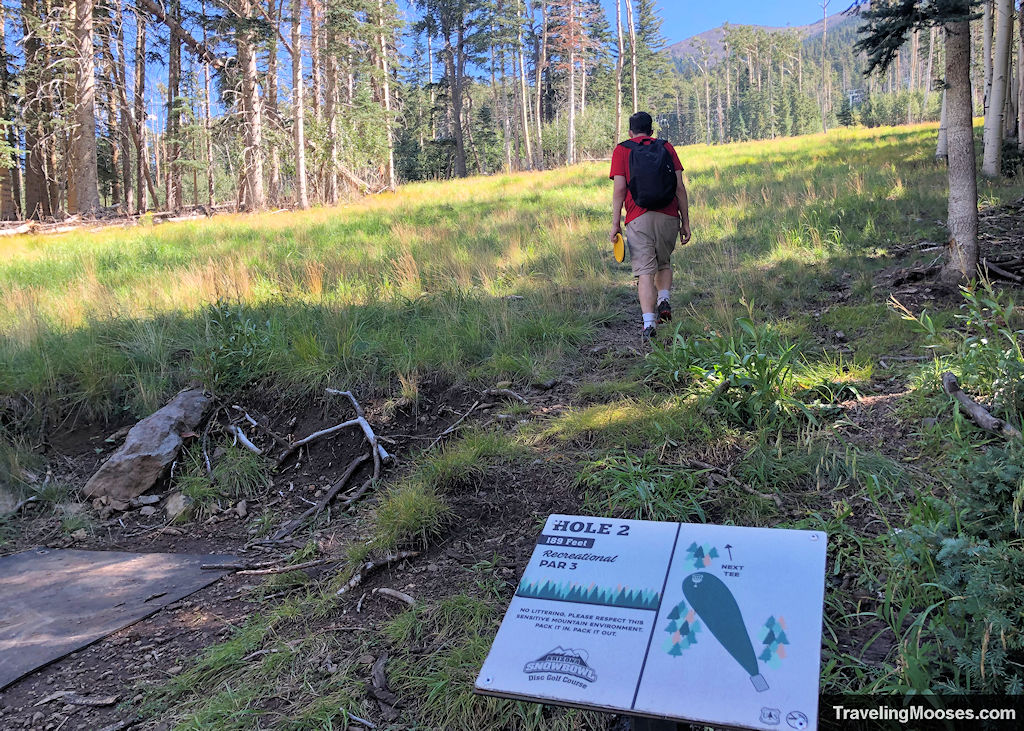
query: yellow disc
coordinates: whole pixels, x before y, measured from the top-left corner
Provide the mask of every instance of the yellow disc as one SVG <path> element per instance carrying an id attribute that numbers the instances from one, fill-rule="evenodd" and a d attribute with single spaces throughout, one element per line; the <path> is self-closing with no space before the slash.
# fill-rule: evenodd
<path id="1" fill-rule="evenodd" d="M 625 257 L 625 243 L 622 234 L 618 233 L 616 236 L 614 243 L 614 256 L 617 262 L 623 262 Z"/>

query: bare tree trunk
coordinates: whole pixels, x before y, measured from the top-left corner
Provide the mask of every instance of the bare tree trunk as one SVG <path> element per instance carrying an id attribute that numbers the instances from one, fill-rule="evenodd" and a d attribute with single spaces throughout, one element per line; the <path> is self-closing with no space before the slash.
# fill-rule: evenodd
<path id="1" fill-rule="evenodd" d="M 166 186 L 166 205 L 168 209 L 178 211 L 183 207 L 181 173 L 179 162 L 181 151 L 181 146 L 179 137 L 181 124 L 180 93 L 181 49 L 180 36 L 171 32 L 169 39 L 167 90 L 167 115 L 164 139 L 167 146 L 167 154 L 164 167 Z M 168 4 L 168 17 L 180 26 L 181 20 L 181 0 L 170 0 Z"/>
<path id="2" fill-rule="evenodd" d="M 1017 77 L 1018 94 L 1017 145 L 1018 151 L 1024 153 L 1024 0 L 1020 5 L 1018 17 L 1018 26 L 1019 30 L 1018 39 L 1018 62 Z"/>
<path id="3" fill-rule="evenodd" d="M 639 100 L 638 77 L 636 45 L 636 38 L 632 0 L 624 0 L 626 4 L 628 30 L 630 42 L 630 48 L 631 70 L 633 113 L 639 112 Z"/>
<path id="4" fill-rule="evenodd" d="M 616 110 L 615 139 L 613 144 L 617 144 L 622 138 L 622 78 L 624 62 L 623 56 L 624 52 L 623 33 L 621 14 L 621 0 L 616 0 L 616 29 L 617 47 L 616 72 Z"/>
<path id="5" fill-rule="evenodd" d="M 1012 0 L 995 0 L 994 12 L 996 25 L 995 47 L 989 93 L 985 118 L 982 175 L 988 178 L 998 178 L 1000 174 L 1004 106 L 1007 84 L 1007 65 L 1012 29 L 1011 21 L 1013 14 Z"/>
<path id="6" fill-rule="evenodd" d="M 0 220 L 15 220 L 18 216 L 18 208 L 15 190 L 15 175 L 18 168 L 17 154 L 5 154 L 4 166 L 0 167 Z M 9 98 L 10 76 L 8 65 L 8 56 L 6 48 L 6 15 L 5 8 L 0 3 L 0 118 L 9 124 L 8 131 L 14 131 L 13 116 Z"/>
<path id="7" fill-rule="evenodd" d="M 519 89 L 519 102 L 520 120 L 525 148 L 525 169 L 532 169 L 533 153 L 531 136 L 528 117 L 528 99 L 525 63 L 523 48 L 522 16 L 523 10 L 523 0 L 517 0 L 517 35 L 516 58 L 518 65 Z"/>
<path id="8" fill-rule="evenodd" d="M 322 50 L 320 40 L 323 23 L 320 0 L 309 0 L 310 16 L 310 48 L 313 91 L 311 97 L 313 114 L 316 120 L 321 120 L 321 100 L 323 93 L 323 85 L 321 67 Z"/>
<path id="9" fill-rule="evenodd" d="M 243 206 L 249 210 L 259 210 L 266 206 L 264 183 L 262 102 L 259 95 L 257 62 L 251 30 L 238 33 L 236 41 L 237 46 L 238 64 L 241 77 L 245 146 L 243 179 L 244 183 Z M 239 0 L 240 10 L 243 17 L 250 17 L 253 12 L 253 0 Z"/>
<path id="10" fill-rule="evenodd" d="M 109 43 L 108 54 L 109 67 L 108 72 L 108 82 L 104 87 L 106 103 L 108 144 L 110 148 L 111 160 L 111 167 L 114 174 L 111 179 L 111 200 L 110 205 L 118 209 L 122 209 L 122 191 L 120 174 L 121 152 L 119 118 L 119 105 L 115 89 L 112 87 L 116 83 L 117 75 L 115 67 L 114 33 L 110 32 L 108 39 Z"/>
<path id="11" fill-rule="evenodd" d="M 277 32 L 270 34 L 266 77 L 267 125 L 278 131 L 283 127 L 279 110 L 278 36 L 284 8 L 278 4 L 277 0 L 268 0 L 267 18 Z M 270 149 L 268 192 L 269 201 L 272 206 L 278 206 L 282 198 L 281 162 L 279 145 L 275 142 Z M 293 38 L 292 48 L 294 52 L 295 43 Z"/>
<path id="12" fill-rule="evenodd" d="M 540 37 L 537 46 L 537 52 L 535 74 L 535 113 L 537 156 L 535 167 L 542 170 L 544 166 L 543 139 L 543 73 L 548 63 L 547 58 L 548 26 L 547 17 L 547 0 L 540 0 L 542 15 L 542 27 Z"/>
<path id="13" fill-rule="evenodd" d="M 983 105 L 986 115 L 989 108 L 990 95 L 992 82 L 993 62 L 993 33 L 994 25 L 993 0 L 983 0 L 983 17 L 982 21 L 983 37 L 983 57 L 982 61 L 984 70 Z"/>
<path id="14" fill-rule="evenodd" d="M 978 262 L 978 233 L 977 186 L 970 74 L 970 28 L 968 20 L 945 25 L 946 43 L 946 61 L 945 72 L 947 115 L 949 204 L 947 224 L 950 238 L 947 248 L 947 254 L 941 277 L 945 283 L 955 284 L 975 276 Z"/>
<path id="15" fill-rule="evenodd" d="M 309 207 L 307 184 L 305 138 L 304 90 L 302 80 L 302 46 L 301 23 L 302 9 L 301 0 L 293 0 L 292 7 L 291 39 L 292 49 L 292 95 L 294 150 L 296 171 L 296 205 L 303 210 Z"/>
<path id="16" fill-rule="evenodd" d="M 146 15 L 136 10 L 135 84 L 135 113 L 137 158 L 136 171 L 136 198 L 137 212 L 141 214 L 147 210 L 146 190 L 144 183 L 144 171 L 148 171 L 148 164 L 145 140 L 146 123 L 145 94 L 145 58 L 146 36 Z M 156 206 L 155 191 L 151 191 L 153 195 L 153 202 Z"/>
<path id="17" fill-rule="evenodd" d="M 397 188 L 394 152 L 394 139 L 390 84 L 390 71 L 388 63 L 388 56 L 389 52 L 385 30 L 384 13 L 384 0 L 377 0 L 378 8 L 378 18 L 380 61 L 382 73 L 382 86 L 385 117 L 385 127 L 387 142 L 388 157 L 387 166 L 387 184 L 389 189 L 393 190 Z"/>
<path id="18" fill-rule="evenodd" d="M 338 65 L 334 31 L 329 29 L 327 39 L 328 52 L 326 59 L 326 72 L 325 111 L 328 127 L 328 167 L 326 178 L 326 197 L 329 204 L 334 205 L 338 203 L 339 197 L 339 159 L 337 134 L 338 80 Z"/>
<path id="19" fill-rule="evenodd" d="M 927 114 L 930 97 L 932 91 L 934 66 L 935 48 L 937 40 L 937 27 L 933 26 L 930 30 L 929 37 L 929 48 L 926 69 L 926 77 L 924 80 L 924 94 L 922 108 L 922 119 Z"/>
<path id="20" fill-rule="evenodd" d="M 947 97 L 945 89 L 942 94 L 942 100 L 940 118 L 940 123 L 937 140 L 936 155 L 936 160 L 944 162 L 948 160 L 947 110 Z"/>
<path id="21" fill-rule="evenodd" d="M 464 44 L 464 29 L 460 26 L 457 31 L 456 43 L 453 48 L 450 37 L 445 38 L 444 58 L 449 82 L 452 108 L 452 129 L 455 145 L 455 176 L 460 177 L 466 177 L 467 170 L 462 111 L 463 99 L 462 71 L 463 63 L 462 57 Z"/>
<path id="22" fill-rule="evenodd" d="M 571 166 L 575 161 L 575 132 L 576 96 L 575 86 L 576 70 L 576 40 L 573 33 L 576 27 L 576 13 L 574 0 L 569 0 L 568 7 L 568 27 L 563 29 L 569 33 L 569 106 L 566 163 Z"/>
<path id="23" fill-rule="evenodd" d="M 821 62 L 822 87 L 821 96 L 821 111 L 823 132 L 828 133 L 828 96 L 829 76 L 826 65 L 827 27 L 827 10 L 830 0 L 823 0 L 819 3 L 823 10 L 823 28 L 822 39 Z"/>
<path id="24" fill-rule="evenodd" d="M 119 128 L 118 141 L 122 166 L 121 175 L 124 203 L 123 209 L 126 214 L 131 214 L 135 209 L 134 191 L 132 185 L 131 135 L 130 109 L 128 107 L 125 87 L 127 83 L 126 68 L 126 50 L 124 36 L 124 15 L 121 3 L 116 3 L 114 21 L 116 27 L 114 35 L 116 58 L 116 65 L 113 70 L 113 85 L 117 87 L 116 94 L 119 104 Z"/>
<path id="25" fill-rule="evenodd" d="M 94 214 L 99 208 L 95 114 L 95 66 L 93 40 L 93 0 L 76 0 L 75 11 L 76 66 L 75 81 L 75 115 L 76 127 L 73 140 L 73 151 L 75 182 L 77 195 L 76 206 L 70 213 Z"/>
<path id="26" fill-rule="evenodd" d="M 214 149 L 213 144 L 211 122 L 211 77 L 209 64 L 203 63 L 204 102 L 204 117 L 203 122 L 207 168 L 206 172 L 207 178 L 207 200 L 210 207 L 215 205 Z M 204 25 L 203 32 L 203 45 L 208 44 L 207 31 Z M 205 16 L 206 0 L 202 1 L 202 11 Z"/>
<path id="27" fill-rule="evenodd" d="M 1017 76 L 1014 72 L 1014 30 L 1016 23 L 1016 10 L 1014 0 L 1009 0 L 1009 8 L 1008 31 L 1009 41 L 1007 45 L 1006 64 L 1006 87 L 1004 95 L 1003 129 L 1002 136 L 1004 140 L 1016 139 L 1018 90 Z"/>

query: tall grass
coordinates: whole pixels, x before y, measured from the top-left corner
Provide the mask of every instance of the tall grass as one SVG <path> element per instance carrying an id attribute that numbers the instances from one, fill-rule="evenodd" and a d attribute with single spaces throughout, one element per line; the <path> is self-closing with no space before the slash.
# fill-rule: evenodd
<path id="1" fill-rule="evenodd" d="M 556 372 L 560 356 L 586 339 L 608 310 L 608 296 L 626 269 L 611 261 L 604 241 L 609 193 L 604 163 L 592 163 L 561 170 L 412 185 L 353 205 L 276 215 L 225 215 L 209 221 L 10 239 L 0 245 L 0 393 L 26 393 L 37 405 L 105 412 L 125 405 L 144 413 L 180 383 L 197 378 L 223 391 L 259 379 L 287 389 L 317 388 L 332 380 L 391 390 L 410 373 L 434 371 L 459 379 L 509 378 L 526 381 Z M 910 237 L 939 235 L 933 222 L 942 215 L 944 171 L 932 162 L 928 141 L 935 129 L 928 127 L 842 131 L 825 136 L 713 147 L 680 148 L 691 190 L 695 243 L 679 252 L 677 268 L 681 302 L 712 298 L 703 316 L 722 326 L 732 322 L 741 295 L 780 314 L 819 297 L 822 285 L 840 272 L 865 269 L 867 259 Z M 984 189 L 983 195 L 997 200 L 1007 189 Z"/>

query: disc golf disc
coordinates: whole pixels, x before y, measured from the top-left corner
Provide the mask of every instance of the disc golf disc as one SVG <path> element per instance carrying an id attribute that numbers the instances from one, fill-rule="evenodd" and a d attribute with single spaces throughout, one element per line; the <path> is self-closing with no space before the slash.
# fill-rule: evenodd
<path id="1" fill-rule="evenodd" d="M 614 256 L 616 261 L 620 263 L 624 261 L 625 253 L 625 244 L 624 239 L 621 233 L 617 233 L 614 242 Z"/>

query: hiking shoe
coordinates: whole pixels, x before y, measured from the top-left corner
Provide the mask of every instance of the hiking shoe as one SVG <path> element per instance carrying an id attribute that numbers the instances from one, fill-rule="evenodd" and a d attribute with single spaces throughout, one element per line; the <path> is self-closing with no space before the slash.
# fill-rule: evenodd
<path id="1" fill-rule="evenodd" d="M 658 322 L 659 324 L 670 321 L 672 318 L 671 306 L 667 299 L 658 303 L 657 308 Z"/>
<path id="2" fill-rule="evenodd" d="M 653 326 L 648 326 L 643 329 L 642 334 L 642 342 L 646 343 L 651 341 L 656 335 L 656 328 Z"/>

